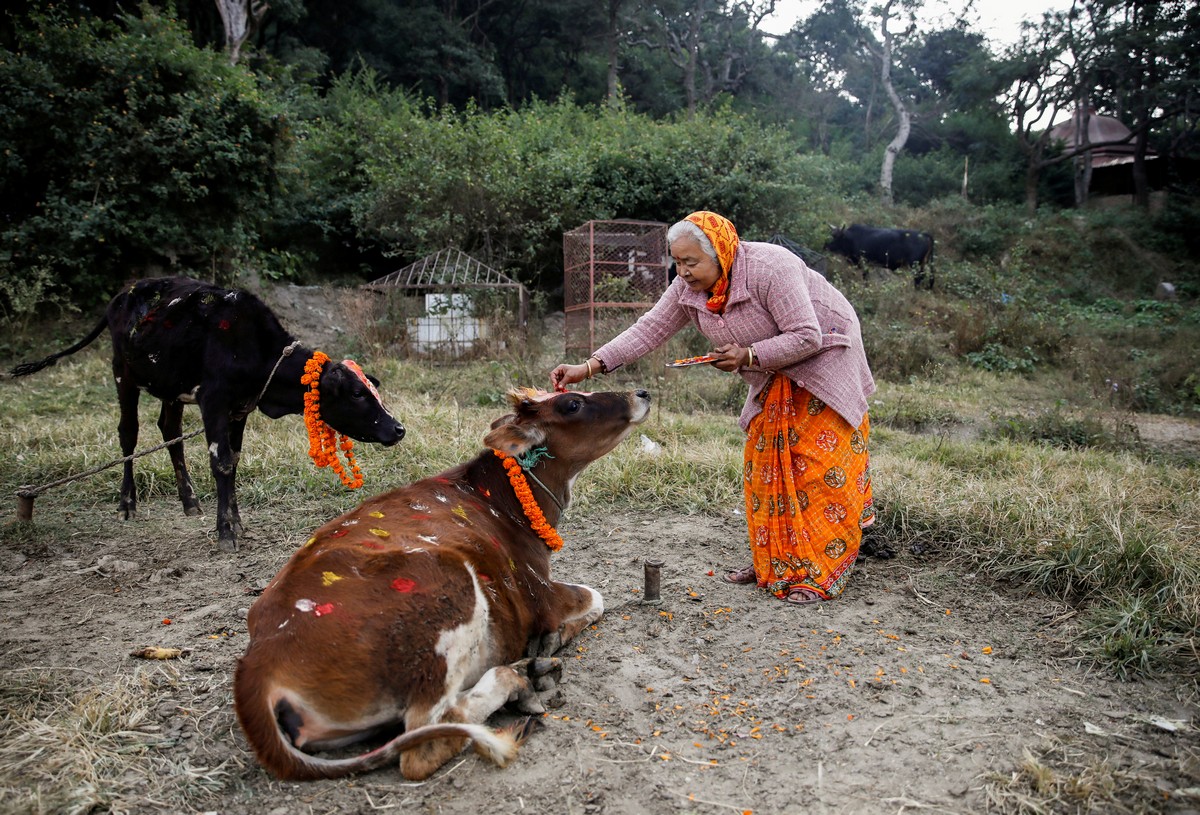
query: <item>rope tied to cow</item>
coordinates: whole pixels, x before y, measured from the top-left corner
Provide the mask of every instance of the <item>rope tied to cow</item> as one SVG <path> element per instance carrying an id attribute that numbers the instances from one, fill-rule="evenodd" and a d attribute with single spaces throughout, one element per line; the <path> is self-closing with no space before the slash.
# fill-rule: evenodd
<path id="1" fill-rule="evenodd" d="M 263 387 L 256 398 L 247 405 L 245 409 L 233 417 L 239 420 L 244 419 L 252 413 L 267 391 L 278 369 L 284 360 L 293 353 L 296 348 L 300 346 L 300 340 L 296 340 L 285 346 L 267 378 Z"/>
<path id="2" fill-rule="evenodd" d="M 58 486 L 88 477 L 104 470 L 171 446 L 200 434 L 205 430 L 201 427 L 170 441 L 166 441 L 155 446 L 97 466 L 85 471 L 61 478 L 55 481 L 40 485 L 23 485 L 16 490 L 16 495 L 20 498 L 34 499 L 43 492 Z"/>

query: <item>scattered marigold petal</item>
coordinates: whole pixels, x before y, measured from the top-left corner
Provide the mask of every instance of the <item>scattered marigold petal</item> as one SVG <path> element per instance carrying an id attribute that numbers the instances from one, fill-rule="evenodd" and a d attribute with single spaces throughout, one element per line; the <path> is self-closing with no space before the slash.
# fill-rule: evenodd
<path id="1" fill-rule="evenodd" d="M 979 679 L 980 682 L 986 684 L 990 684 L 991 682 L 990 678 L 984 677 Z"/>
<path id="2" fill-rule="evenodd" d="M 986 654 L 991 654 L 993 650 L 991 646 L 986 646 L 981 649 L 981 653 Z"/>

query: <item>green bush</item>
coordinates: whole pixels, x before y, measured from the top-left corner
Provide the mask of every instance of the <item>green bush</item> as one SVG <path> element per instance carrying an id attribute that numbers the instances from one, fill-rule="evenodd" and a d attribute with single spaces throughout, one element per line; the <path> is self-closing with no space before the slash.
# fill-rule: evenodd
<path id="1" fill-rule="evenodd" d="M 174 265 L 230 276 L 235 261 L 254 252 L 259 225 L 270 213 L 279 157 L 288 142 L 287 120 L 246 71 L 230 66 L 222 54 L 195 48 L 185 27 L 146 7 L 142 17 L 123 17 L 120 25 L 70 19 L 53 12 L 33 16 L 18 30 L 16 50 L 0 52 L 0 200 L 4 218 L 0 228 L 0 312 L 9 319 L 27 313 L 40 303 L 55 302 L 67 307 L 105 300 L 130 275 Z"/>

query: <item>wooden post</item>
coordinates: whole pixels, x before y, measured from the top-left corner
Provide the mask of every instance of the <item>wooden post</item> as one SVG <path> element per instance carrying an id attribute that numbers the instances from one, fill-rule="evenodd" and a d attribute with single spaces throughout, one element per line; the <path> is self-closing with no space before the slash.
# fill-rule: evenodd
<path id="1" fill-rule="evenodd" d="M 37 494 L 29 487 L 22 487 L 17 492 L 17 521 L 31 521 L 33 513 L 34 500 Z"/>
<path id="2" fill-rule="evenodd" d="M 646 560 L 644 566 L 644 583 L 643 602 L 650 604 L 656 604 L 661 602 L 660 592 L 662 560 Z"/>

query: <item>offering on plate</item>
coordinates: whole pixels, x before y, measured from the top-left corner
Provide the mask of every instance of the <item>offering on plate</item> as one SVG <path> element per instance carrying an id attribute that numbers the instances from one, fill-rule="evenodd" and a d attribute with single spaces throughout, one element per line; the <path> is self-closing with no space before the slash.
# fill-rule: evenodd
<path id="1" fill-rule="evenodd" d="M 671 363 L 667 363 L 667 367 L 676 368 L 709 363 L 716 361 L 717 357 L 710 355 L 703 355 L 693 357 L 678 359 Z"/>

